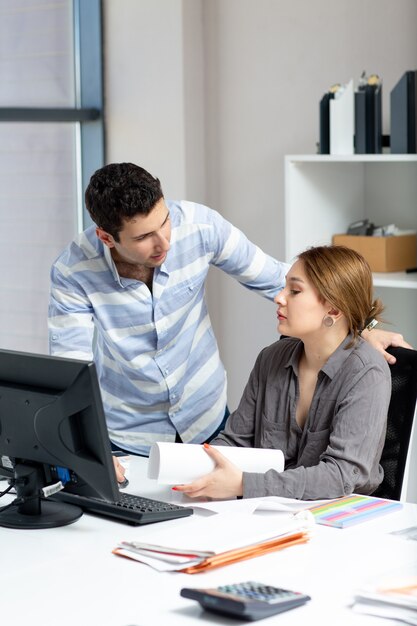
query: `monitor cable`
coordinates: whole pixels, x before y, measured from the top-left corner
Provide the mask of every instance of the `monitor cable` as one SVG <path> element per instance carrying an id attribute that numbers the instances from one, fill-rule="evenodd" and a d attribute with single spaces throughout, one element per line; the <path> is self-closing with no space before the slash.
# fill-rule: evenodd
<path id="1" fill-rule="evenodd" d="M 41 488 L 39 495 L 25 496 L 21 496 L 16 498 L 10 503 L 0 508 L 0 514 L 6 510 L 14 506 L 18 506 L 26 503 L 32 500 L 47 498 L 52 495 L 62 490 L 64 487 L 63 482 L 59 481 L 57 483 Z M 7 494 L 14 488 L 17 481 L 13 480 L 10 483 L 7 489 L 0 493 L 0 498 Z"/>

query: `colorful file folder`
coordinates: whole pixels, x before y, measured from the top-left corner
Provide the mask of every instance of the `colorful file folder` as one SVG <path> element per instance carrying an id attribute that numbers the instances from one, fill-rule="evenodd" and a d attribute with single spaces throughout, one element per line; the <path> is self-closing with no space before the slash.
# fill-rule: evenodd
<path id="1" fill-rule="evenodd" d="M 318 506 L 312 507 L 310 509 L 317 523 L 338 528 L 345 528 L 394 511 L 400 510 L 403 506 L 400 502 L 370 497 L 369 496 L 354 495 L 340 498 Z"/>

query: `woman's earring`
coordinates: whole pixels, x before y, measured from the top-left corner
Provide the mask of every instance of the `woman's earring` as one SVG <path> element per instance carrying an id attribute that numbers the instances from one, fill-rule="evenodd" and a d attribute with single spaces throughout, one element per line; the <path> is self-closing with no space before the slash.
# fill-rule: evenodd
<path id="1" fill-rule="evenodd" d="M 323 324 L 324 326 L 329 328 L 333 326 L 335 322 L 335 321 L 332 317 L 327 315 L 323 319 Z"/>

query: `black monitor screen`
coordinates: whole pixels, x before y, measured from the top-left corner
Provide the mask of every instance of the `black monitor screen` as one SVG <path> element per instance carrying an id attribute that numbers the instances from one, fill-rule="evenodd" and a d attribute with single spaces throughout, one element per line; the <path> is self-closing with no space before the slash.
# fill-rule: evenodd
<path id="1" fill-rule="evenodd" d="M 65 358 L 11 351 L 0 350 L 0 473 L 12 477 L 17 493 L 16 504 L 0 508 L 0 525 L 16 527 L 50 527 L 71 523 L 81 515 L 81 510 L 71 505 L 48 501 L 44 496 L 56 488 L 83 496 L 99 497 L 117 502 L 119 495 L 100 391 L 94 363 Z"/>

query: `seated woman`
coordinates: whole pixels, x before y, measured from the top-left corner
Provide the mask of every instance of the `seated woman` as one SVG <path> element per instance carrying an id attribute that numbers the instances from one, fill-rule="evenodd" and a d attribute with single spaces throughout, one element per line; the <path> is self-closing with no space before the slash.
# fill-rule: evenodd
<path id="1" fill-rule="evenodd" d="M 285 458 L 284 472 L 243 473 L 217 450 L 205 443 L 206 451 L 217 464 L 213 471 L 190 484 L 173 487 L 192 497 L 202 496 L 225 498 L 237 496 L 252 497 L 275 495 L 307 500 L 338 497 L 353 493 L 371 494 L 382 481 L 383 471 L 379 464 L 385 438 L 387 415 L 391 391 L 390 370 L 382 355 L 361 338 L 360 334 L 371 318 L 378 320 L 383 309 L 381 302 L 373 299 L 372 275 L 369 266 L 363 257 L 354 251 L 340 246 L 314 247 L 302 253 L 288 272 L 286 286 L 276 297 L 279 332 L 285 337 L 260 352 L 237 410 L 231 414 L 225 428 L 211 444 L 281 449 Z"/>

